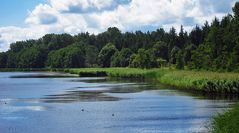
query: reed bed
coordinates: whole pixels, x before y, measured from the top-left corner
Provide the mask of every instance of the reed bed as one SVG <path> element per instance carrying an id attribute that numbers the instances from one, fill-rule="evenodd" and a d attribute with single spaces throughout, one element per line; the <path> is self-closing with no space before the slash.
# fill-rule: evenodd
<path id="1" fill-rule="evenodd" d="M 73 68 L 71 69 L 65 69 L 64 71 L 71 73 L 82 75 L 85 73 L 93 73 L 97 75 L 97 73 L 104 73 L 108 76 L 110 77 L 125 78 L 134 78 L 139 79 L 154 80 L 159 82 L 165 84 L 185 89 L 191 89 L 208 92 L 213 93 L 239 93 L 239 73 L 222 73 L 216 72 L 200 71 L 196 71 L 178 70 L 165 68 L 163 69 L 149 69 L 127 68 Z"/>

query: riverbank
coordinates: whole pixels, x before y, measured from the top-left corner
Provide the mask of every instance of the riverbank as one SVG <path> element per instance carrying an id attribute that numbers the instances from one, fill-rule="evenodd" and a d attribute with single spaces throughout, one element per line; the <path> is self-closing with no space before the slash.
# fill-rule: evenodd
<path id="1" fill-rule="evenodd" d="M 168 68 L 162 69 L 147 69 L 127 68 L 74 68 L 70 69 L 64 69 L 65 72 L 68 72 L 74 74 L 78 74 L 81 76 L 87 76 L 87 75 L 91 76 L 103 75 L 111 77 L 124 78 L 133 78 L 151 80 L 157 81 L 161 83 L 177 87 L 178 88 L 201 91 L 211 93 L 215 93 L 228 94 L 226 93 L 234 94 L 238 94 L 239 92 L 239 73 L 221 73 L 217 72 L 199 71 L 190 71 L 184 70 L 166 69 Z"/>
<path id="2" fill-rule="evenodd" d="M 215 133 L 239 133 L 239 126 L 238 128 L 239 120 L 239 104 L 235 105 L 234 104 L 233 108 L 226 112 L 222 114 L 217 115 L 219 116 L 214 117 L 212 124 L 212 131 L 210 132 Z"/>
<path id="3" fill-rule="evenodd" d="M 166 68 L 162 69 L 149 69 L 127 68 L 63 68 L 25 68 L 21 68 L 13 69 L 15 68 L 10 68 L 6 69 L 0 69 L 0 71 L 55 71 L 68 72 L 66 73 L 76 74 L 82 77 L 86 77 L 105 76 L 117 78 L 126 78 L 146 80 L 153 80 L 159 82 L 163 84 L 170 85 L 176 87 L 180 89 L 194 90 L 199 91 L 210 93 L 229 94 L 239 94 L 239 73 L 227 73 L 229 72 L 224 73 L 204 71 L 200 71 L 178 70 Z"/>

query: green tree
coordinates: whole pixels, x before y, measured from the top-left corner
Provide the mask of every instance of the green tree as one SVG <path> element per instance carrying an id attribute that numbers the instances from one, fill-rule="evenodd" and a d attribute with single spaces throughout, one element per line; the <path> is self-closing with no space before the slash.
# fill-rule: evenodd
<path id="1" fill-rule="evenodd" d="M 176 56 L 179 51 L 180 51 L 180 47 L 179 49 L 176 45 L 171 51 L 170 54 L 170 62 L 171 64 L 175 64 L 176 62 Z"/>
<path id="2" fill-rule="evenodd" d="M 176 69 L 181 69 L 179 70 L 184 69 L 184 60 L 183 51 L 182 50 L 178 51 L 178 53 L 176 55 Z"/>
<path id="3" fill-rule="evenodd" d="M 49 51 L 56 50 L 63 48 L 74 43 L 74 39 L 71 35 L 67 34 L 58 34 L 60 35 L 54 34 L 48 34 L 46 35 L 41 39 L 42 43 L 46 46 Z"/>
<path id="4" fill-rule="evenodd" d="M 102 64 L 102 67 L 110 67 L 111 61 L 112 56 L 118 51 L 114 45 L 115 44 L 109 43 L 103 47 L 100 52 L 98 56 L 99 62 L 101 66 Z"/>
<path id="5" fill-rule="evenodd" d="M 31 48 L 22 50 L 19 54 L 18 61 L 18 67 L 23 68 L 39 68 L 44 67 L 44 61 L 45 63 L 44 55 L 44 51 L 41 51 L 41 50 L 34 47 Z"/>
<path id="6" fill-rule="evenodd" d="M 9 68 L 17 68 L 18 57 L 18 53 L 15 53 L 11 51 L 8 51 L 7 54 L 7 62 L 6 67 Z"/>
<path id="7" fill-rule="evenodd" d="M 111 66 L 116 67 L 125 67 L 129 66 L 130 58 L 133 53 L 129 48 L 123 48 L 120 52 L 116 52 L 112 58 L 111 65 Z"/>
<path id="8" fill-rule="evenodd" d="M 176 46 L 177 46 L 177 36 L 176 29 L 173 27 L 172 27 L 169 32 L 168 35 L 168 44 L 169 42 L 168 51 L 169 52 L 168 55 L 170 56 L 170 53 L 172 49 Z M 168 58 L 171 60 L 170 57 Z"/>
<path id="9" fill-rule="evenodd" d="M 201 44 L 197 49 L 192 52 L 192 61 L 190 67 L 193 69 L 203 69 L 207 70 L 211 69 L 212 65 L 212 61 L 211 54 L 212 54 L 211 50 L 209 46 L 204 44 Z"/>
<path id="10" fill-rule="evenodd" d="M 10 44 L 10 51 L 14 52 L 15 53 L 19 52 L 24 49 L 32 47 L 36 42 L 35 40 L 29 40 L 25 41 L 18 41 L 14 43 Z"/>
<path id="11" fill-rule="evenodd" d="M 121 56 L 119 51 L 115 52 L 115 53 L 111 58 L 111 65 L 109 66 L 114 67 L 121 67 L 121 62 L 123 59 L 123 57 Z"/>
<path id="12" fill-rule="evenodd" d="M 49 53 L 47 63 L 48 66 L 54 68 L 69 68 L 84 67 L 85 65 L 85 58 L 84 51 L 79 46 L 75 45 L 70 45 L 69 47 L 63 48 L 59 50 L 53 51 Z"/>
<path id="13" fill-rule="evenodd" d="M 203 35 L 203 31 L 199 28 L 201 27 L 197 26 L 190 32 L 189 39 L 190 37 L 190 42 L 195 45 L 198 46 L 204 41 L 203 38 L 204 40 Z"/>
<path id="14" fill-rule="evenodd" d="M 180 28 L 179 36 L 177 38 L 177 43 L 176 41 L 177 46 L 181 49 L 184 48 L 185 45 L 187 41 L 188 36 L 186 31 L 185 33 L 184 30 L 184 29 L 182 25 L 181 26 L 181 30 Z"/>
<path id="15" fill-rule="evenodd" d="M 154 55 L 151 50 L 139 49 L 137 53 L 138 54 L 133 54 L 131 57 L 130 61 L 130 65 L 131 67 L 142 68 L 149 68 L 156 67 L 157 61 Z"/>
<path id="16" fill-rule="evenodd" d="M 156 43 L 153 47 L 154 51 L 152 52 L 154 53 L 156 57 L 161 58 L 167 60 L 168 60 L 168 45 L 164 42 L 160 41 Z"/>
<path id="17" fill-rule="evenodd" d="M 5 68 L 7 63 L 7 57 L 6 53 L 2 52 L 0 54 L 0 68 Z"/>
<path id="18" fill-rule="evenodd" d="M 233 8 L 233 12 L 235 17 L 239 17 L 239 2 L 236 2 Z"/>
<path id="19" fill-rule="evenodd" d="M 233 48 L 233 52 L 230 54 L 229 59 L 227 65 L 227 69 L 228 71 L 239 70 L 239 45 L 237 45 Z"/>
<path id="20" fill-rule="evenodd" d="M 187 46 L 184 50 L 185 51 L 184 54 L 185 63 L 187 66 L 189 62 L 190 63 L 192 60 L 192 51 L 196 50 L 197 49 L 196 45 L 192 44 L 188 45 Z"/>
<path id="21" fill-rule="evenodd" d="M 92 45 L 86 45 L 85 48 L 85 59 L 86 67 L 93 67 L 97 66 L 97 59 L 99 52 L 98 48 Z"/>

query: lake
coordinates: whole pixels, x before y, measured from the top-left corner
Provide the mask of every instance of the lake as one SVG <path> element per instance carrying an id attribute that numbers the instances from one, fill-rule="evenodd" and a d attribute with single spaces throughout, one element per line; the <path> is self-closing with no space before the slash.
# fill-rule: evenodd
<path id="1" fill-rule="evenodd" d="M 0 133 L 77 133 L 81 132 L 92 133 L 90 132 L 109 133 L 115 132 L 124 133 L 145 133 L 143 132 L 152 133 L 158 132 L 169 133 L 176 133 L 207 132 L 209 128 L 211 118 L 220 112 L 224 111 L 232 105 L 235 101 L 229 99 L 205 97 L 195 93 L 182 92 L 163 85 L 147 82 L 120 80 L 112 80 L 105 78 L 78 78 L 74 77 L 60 78 L 41 78 L 34 75 L 53 75 L 59 73 L 37 72 L 2 72 L 0 75 Z M 11 78 L 14 76 L 23 76 L 20 78 Z"/>

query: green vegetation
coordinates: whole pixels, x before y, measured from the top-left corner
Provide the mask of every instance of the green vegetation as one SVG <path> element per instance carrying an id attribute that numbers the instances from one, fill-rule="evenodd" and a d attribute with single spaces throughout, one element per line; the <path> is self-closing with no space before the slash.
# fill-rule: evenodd
<path id="1" fill-rule="evenodd" d="M 166 84 L 177 87 L 178 88 L 194 90 L 206 92 L 211 93 L 239 93 L 239 74 L 237 73 L 221 73 L 217 72 L 199 71 L 178 70 L 172 69 L 163 68 L 161 69 L 148 69 L 128 68 L 73 68 L 69 69 L 64 69 L 64 71 L 75 74 L 83 75 L 92 73 L 93 74 L 97 75 L 97 73 L 106 73 L 104 74 L 111 77 L 126 78 L 136 78 L 148 80 L 155 80 L 160 82 L 164 84 Z"/>
<path id="2" fill-rule="evenodd" d="M 104 73 L 108 76 L 110 77 L 121 78 L 135 78 L 144 79 L 146 75 L 149 71 L 154 71 L 152 70 L 147 70 L 135 68 L 72 68 L 70 69 L 64 69 L 65 72 L 68 72 L 74 74 L 79 74 L 81 77 L 81 74 L 87 73 L 90 74 L 90 73 L 95 74 L 100 73 Z"/>
<path id="3" fill-rule="evenodd" d="M 239 73 L 221 72 L 198 71 L 184 70 L 179 70 L 167 67 L 158 69 L 155 68 L 153 69 L 127 68 L 116 68 L 111 68 L 16 68 L 18 69 L 12 68 L 8 68 L 0 69 L 0 71 L 60 71 L 78 75 L 81 76 L 106 76 L 118 78 L 132 78 L 157 81 L 161 83 L 169 85 L 174 86 L 180 89 L 184 89 L 200 91 L 209 93 L 232 94 L 239 94 Z"/>
<path id="4" fill-rule="evenodd" d="M 59 50 L 53 51 L 49 53 L 47 63 L 51 68 L 62 68 L 73 67 L 71 68 L 78 67 L 84 67 L 84 65 L 86 65 L 81 62 L 85 62 L 85 58 L 83 57 L 84 53 L 80 46 L 75 45 L 71 45 L 69 46 L 68 46 Z"/>
<path id="5" fill-rule="evenodd" d="M 106 31 L 97 35 L 86 33 L 82 33 L 73 36 L 68 34 L 48 34 L 37 40 L 33 40 L 19 41 L 11 44 L 8 51 L 0 53 L 0 68 L 61 68 L 102 67 L 122 67 L 145 68 L 160 68 L 160 67 L 176 65 L 177 69 L 205 70 L 216 71 L 225 71 L 234 72 L 239 71 L 239 42 L 238 38 L 239 20 L 239 2 L 237 2 L 233 8 L 233 14 L 229 14 L 220 20 L 215 18 L 210 25 L 207 21 L 202 27 L 195 26 L 192 31 L 186 32 L 182 25 L 178 34 L 173 26 L 168 33 L 161 28 L 154 31 L 145 33 L 140 31 L 122 33 L 118 28 L 114 27 L 110 28 Z"/>
<path id="6" fill-rule="evenodd" d="M 212 125 L 213 129 L 212 128 L 212 133 L 238 133 L 239 131 L 238 122 L 239 124 L 239 106 L 238 104 L 234 106 L 235 107 L 226 112 L 222 114 L 220 114 L 214 118 Z"/>
<path id="7" fill-rule="evenodd" d="M 103 47 L 100 52 L 98 56 L 99 60 L 99 64 L 100 63 L 102 67 L 110 67 L 110 65 L 113 55 L 118 51 L 114 45 L 115 44 L 109 43 Z"/>
<path id="8" fill-rule="evenodd" d="M 129 48 L 125 48 L 121 50 L 121 51 L 114 54 L 114 57 L 112 57 L 111 66 L 114 67 L 118 66 L 119 67 L 125 67 L 129 66 L 130 58 L 133 53 Z"/>
<path id="9" fill-rule="evenodd" d="M 184 63 L 183 52 L 181 51 L 179 51 L 176 56 L 176 68 L 179 69 L 184 69 Z"/>
<path id="10" fill-rule="evenodd" d="M 212 72 L 200 71 L 202 72 L 194 71 L 183 71 L 173 70 L 169 70 L 167 71 L 159 71 L 155 73 L 154 73 L 157 80 L 161 82 L 162 83 L 172 85 L 181 88 L 186 88 L 198 90 L 206 92 L 215 93 L 239 93 L 239 74 L 233 73 L 224 73 Z"/>

